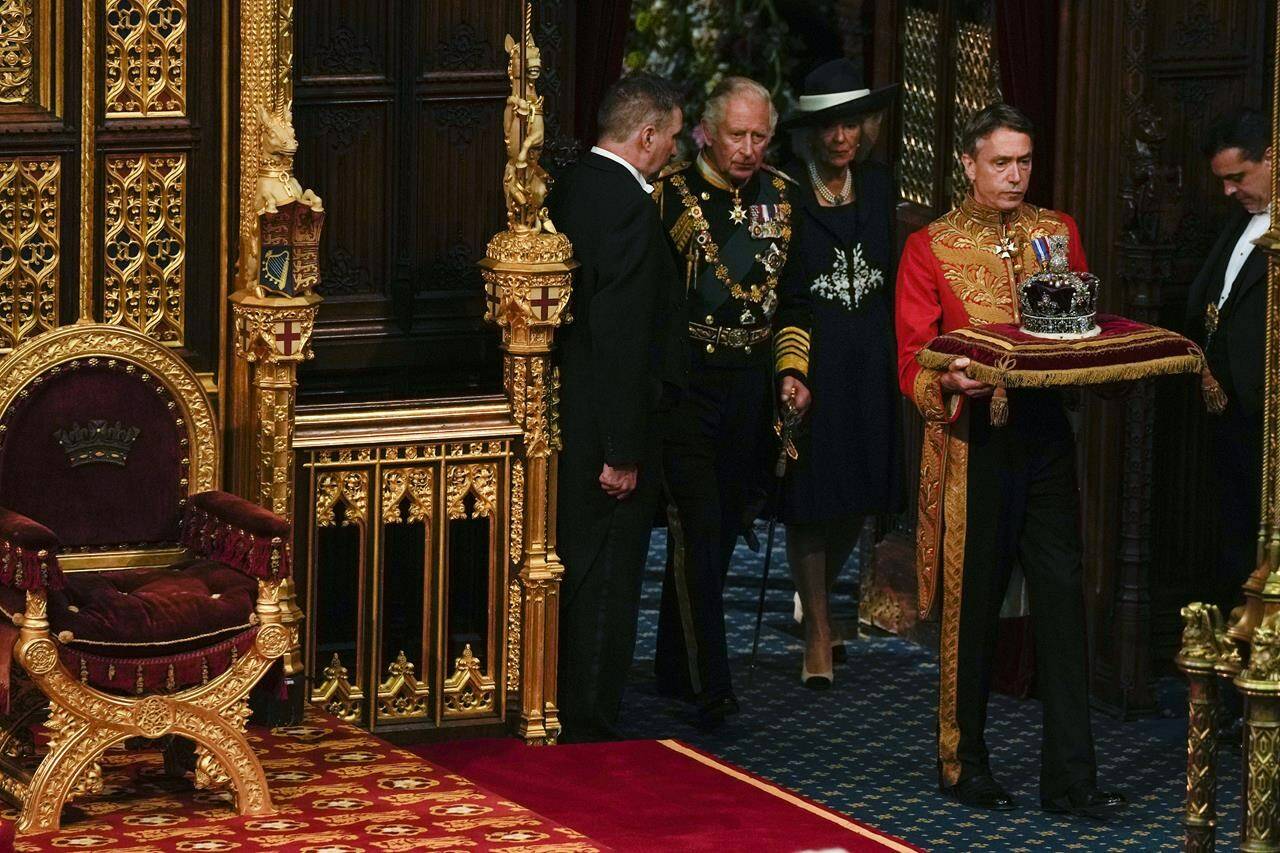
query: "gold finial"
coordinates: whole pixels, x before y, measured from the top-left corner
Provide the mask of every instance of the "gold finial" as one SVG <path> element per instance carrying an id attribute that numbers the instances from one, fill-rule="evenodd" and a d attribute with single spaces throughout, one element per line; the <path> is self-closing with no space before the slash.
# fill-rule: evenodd
<path id="1" fill-rule="evenodd" d="M 522 38 L 518 44 L 510 34 L 505 39 L 505 49 L 509 56 L 508 72 L 511 88 L 504 111 L 504 135 L 507 157 L 503 181 L 509 230 L 518 233 L 556 232 L 544 206 L 549 180 L 540 160 L 545 134 L 542 96 L 538 95 L 536 86 L 542 67 L 540 51 L 532 37 L 532 4 L 525 2 Z"/>

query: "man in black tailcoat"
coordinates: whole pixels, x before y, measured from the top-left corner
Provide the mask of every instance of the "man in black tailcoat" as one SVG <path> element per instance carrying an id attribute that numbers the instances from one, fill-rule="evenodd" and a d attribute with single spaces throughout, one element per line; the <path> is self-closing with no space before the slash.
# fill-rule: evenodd
<path id="1" fill-rule="evenodd" d="M 1255 567 L 1260 514 L 1266 295 L 1266 258 L 1263 250 L 1252 243 L 1268 229 L 1272 189 L 1272 155 L 1269 121 L 1258 111 L 1239 110 L 1214 122 L 1205 141 L 1204 152 L 1226 195 L 1238 204 L 1189 290 L 1187 327 L 1191 336 L 1203 345 L 1210 370 L 1226 394 L 1227 406 L 1220 415 L 1210 417 L 1210 448 L 1221 539 L 1212 597 L 1225 614 L 1242 601 L 1241 585 Z"/>
<path id="2" fill-rule="evenodd" d="M 562 449 L 558 477 L 558 550 L 565 567 L 561 603 L 559 705 L 566 740 L 592 740 L 616 737 L 614 728 L 634 648 L 643 569 L 662 484 L 660 411 L 671 404 L 687 380 L 687 350 L 683 335 L 683 299 L 673 251 L 646 180 L 668 163 L 683 122 L 676 89 L 653 74 L 634 74 L 622 79 L 606 94 L 599 112 L 600 142 L 557 182 L 548 202 L 553 222 L 572 242 L 579 264 L 570 305 L 573 321 L 562 330 L 560 343 Z"/>

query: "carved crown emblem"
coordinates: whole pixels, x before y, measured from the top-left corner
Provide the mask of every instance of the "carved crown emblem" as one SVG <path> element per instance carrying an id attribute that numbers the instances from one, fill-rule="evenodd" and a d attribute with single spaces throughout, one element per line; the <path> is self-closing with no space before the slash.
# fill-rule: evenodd
<path id="1" fill-rule="evenodd" d="M 84 428 L 74 422 L 70 428 L 55 431 L 54 435 L 64 450 L 72 467 L 95 463 L 108 463 L 124 467 L 133 444 L 140 433 L 140 428 L 124 426 L 119 420 L 113 425 L 104 420 L 89 420 Z"/>

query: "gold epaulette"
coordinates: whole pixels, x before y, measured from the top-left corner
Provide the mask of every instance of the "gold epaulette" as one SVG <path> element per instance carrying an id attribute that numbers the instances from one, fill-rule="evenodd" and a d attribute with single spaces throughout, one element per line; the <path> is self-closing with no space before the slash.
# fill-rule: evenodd
<path id="1" fill-rule="evenodd" d="M 762 169 L 765 171 L 793 184 L 798 186 L 799 182 L 781 170 L 768 164 L 763 164 Z"/>
<path id="2" fill-rule="evenodd" d="M 774 353 L 775 373 L 791 370 L 798 372 L 802 376 L 807 377 L 809 363 L 810 333 L 806 330 L 792 326 L 786 326 L 775 335 L 773 347 Z"/>

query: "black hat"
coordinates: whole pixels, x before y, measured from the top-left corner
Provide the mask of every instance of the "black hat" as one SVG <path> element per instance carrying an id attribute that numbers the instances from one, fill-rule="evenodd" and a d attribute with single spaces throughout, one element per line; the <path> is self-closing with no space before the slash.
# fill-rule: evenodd
<path id="1" fill-rule="evenodd" d="M 873 90 L 864 85 L 864 76 L 861 68 L 846 59 L 836 59 L 823 64 L 807 75 L 797 107 L 783 122 L 783 128 L 790 129 L 805 126 L 822 126 L 838 120 L 868 114 L 888 107 L 901 85 L 895 83 Z"/>

